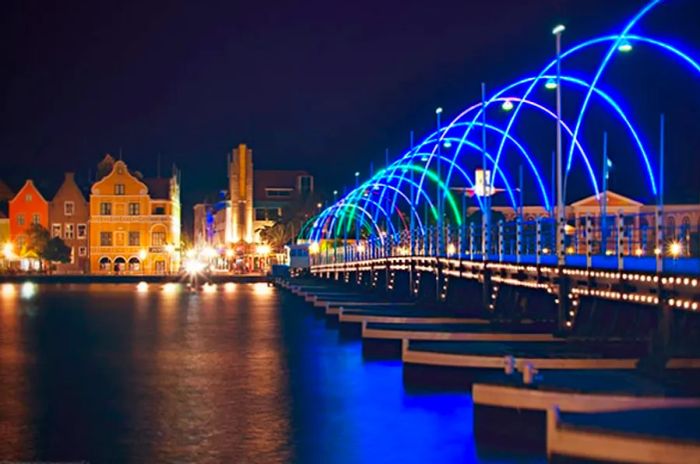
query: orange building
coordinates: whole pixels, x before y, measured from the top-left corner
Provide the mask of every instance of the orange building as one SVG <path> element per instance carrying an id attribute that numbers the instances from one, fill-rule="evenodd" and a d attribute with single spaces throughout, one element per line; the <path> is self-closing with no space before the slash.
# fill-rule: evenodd
<path id="1" fill-rule="evenodd" d="M 31 225 L 38 224 L 48 229 L 49 217 L 49 204 L 36 187 L 30 178 L 9 202 L 10 234 L 10 239 L 15 248 L 15 252 L 21 256 L 27 244 L 28 238 L 28 230 Z"/>
<path id="2" fill-rule="evenodd" d="M 125 163 L 120 160 L 115 162 L 110 172 L 92 185 L 89 204 L 90 212 L 89 227 L 90 267 L 91 273 L 106 274 L 160 274 L 173 273 L 179 271 L 180 227 L 180 196 L 179 175 L 175 171 L 170 178 L 142 179 L 131 173 Z"/>

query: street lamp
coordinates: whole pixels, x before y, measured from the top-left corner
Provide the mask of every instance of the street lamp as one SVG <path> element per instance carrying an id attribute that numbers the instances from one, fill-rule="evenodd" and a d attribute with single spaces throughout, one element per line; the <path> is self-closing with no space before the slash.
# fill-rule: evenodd
<path id="1" fill-rule="evenodd" d="M 618 47 L 618 51 L 625 53 L 631 52 L 633 48 L 630 42 L 626 39 L 624 39 L 620 44 Z"/>
<path id="2" fill-rule="evenodd" d="M 545 87 L 548 90 L 553 90 L 559 88 L 555 79 L 550 78 L 546 80 Z"/>
<path id="3" fill-rule="evenodd" d="M 507 112 L 512 110 L 514 107 L 514 106 L 511 100 L 507 99 L 508 100 L 505 100 L 501 106 L 502 109 Z"/>

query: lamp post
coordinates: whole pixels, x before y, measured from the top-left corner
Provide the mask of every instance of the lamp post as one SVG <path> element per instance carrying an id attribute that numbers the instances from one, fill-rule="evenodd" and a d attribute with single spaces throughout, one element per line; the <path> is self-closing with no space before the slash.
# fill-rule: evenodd
<path id="1" fill-rule="evenodd" d="M 556 111 L 557 115 L 556 138 L 556 173 L 557 195 L 557 242 L 556 247 L 559 266 L 564 264 L 564 242 L 565 238 L 564 217 L 563 178 L 561 118 L 561 35 L 565 28 L 563 25 L 558 25 L 552 31 L 556 39 Z"/>
<path id="2" fill-rule="evenodd" d="M 436 256 L 440 256 L 442 252 L 443 232 L 443 194 L 438 183 L 437 207 L 438 213 L 437 229 L 436 252 Z M 436 115 L 437 137 L 437 166 L 436 166 L 438 182 L 441 182 L 441 145 L 440 140 L 441 120 L 441 116 L 443 109 L 439 106 L 435 111 Z"/>

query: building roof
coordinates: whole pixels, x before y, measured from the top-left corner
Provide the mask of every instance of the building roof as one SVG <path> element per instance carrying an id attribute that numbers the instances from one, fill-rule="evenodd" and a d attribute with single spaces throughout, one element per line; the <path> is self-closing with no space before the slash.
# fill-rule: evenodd
<path id="1" fill-rule="evenodd" d="M 300 176 L 311 176 L 307 171 L 299 170 L 254 170 L 254 199 L 258 200 L 267 199 L 265 188 L 289 188 L 296 191 L 297 187 L 297 178 Z"/>
<path id="2" fill-rule="evenodd" d="M 170 198 L 170 178 L 147 178 L 142 181 L 147 185 L 149 192 L 150 197 L 153 199 L 164 199 L 166 200 Z"/>

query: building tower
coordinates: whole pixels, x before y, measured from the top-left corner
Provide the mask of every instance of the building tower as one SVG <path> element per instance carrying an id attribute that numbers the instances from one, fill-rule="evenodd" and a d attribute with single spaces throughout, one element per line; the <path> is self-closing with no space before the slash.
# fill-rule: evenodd
<path id="1" fill-rule="evenodd" d="M 253 233 L 253 171 L 252 150 L 244 144 L 240 144 L 237 148 L 233 150 L 229 166 L 229 190 L 231 206 L 231 226 L 233 242 L 238 243 L 242 241 L 248 243 L 252 243 L 254 238 Z"/>

